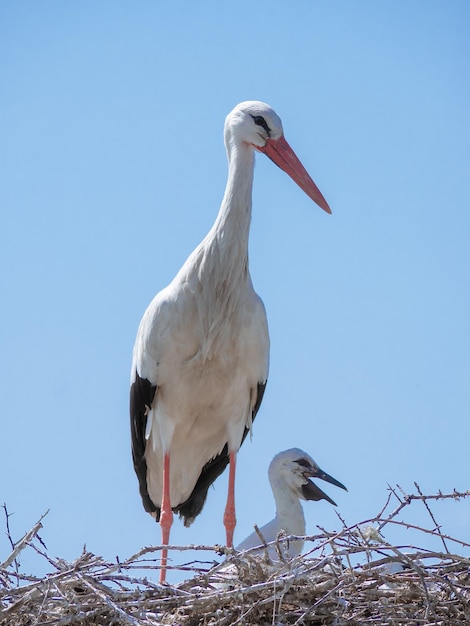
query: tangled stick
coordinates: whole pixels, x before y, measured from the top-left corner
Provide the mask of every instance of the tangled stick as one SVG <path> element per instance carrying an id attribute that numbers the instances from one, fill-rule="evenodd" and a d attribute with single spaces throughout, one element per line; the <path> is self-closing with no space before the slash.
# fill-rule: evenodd
<path id="1" fill-rule="evenodd" d="M 51 557 L 39 536 L 44 516 L 16 543 L 12 539 L 8 512 L 5 505 L 6 527 L 12 550 L 0 565 L 0 626 L 24 626 L 32 624 L 53 624 L 59 626 L 99 625 L 136 626 L 169 624 L 176 626 L 228 626 L 252 624 L 347 626 L 355 625 L 408 626 L 462 625 L 470 622 L 470 544 L 442 532 L 432 511 L 432 503 L 437 500 L 454 501 L 470 497 L 470 491 L 424 495 L 416 483 L 416 493 L 407 494 L 398 486 L 389 488 L 386 503 L 375 517 L 350 526 L 339 516 L 342 528 L 336 532 L 319 528 L 319 534 L 303 537 L 307 554 L 288 560 L 285 550 L 288 542 L 300 538 L 279 536 L 274 543 L 279 554 L 279 561 L 270 561 L 266 550 L 252 549 L 242 552 L 209 545 L 172 546 L 171 551 L 195 551 L 201 558 L 172 568 L 187 575 L 185 581 L 175 586 L 158 584 L 160 546 L 143 548 L 127 559 L 110 562 L 85 550 L 76 560 L 69 562 Z M 383 538 L 387 526 L 413 528 L 423 540 L 437 542 L 441 549 L 424 548 L 417 545 L 394 545 Z M 43 578 L 22 573 L 17 559 L 24 549 L 33 550 L 48 562 L 53 570 Z M 397 517 L 415 503 L 424 505 L 431 521 L 431 528 L 422 528 Z M 215 557 L 225 555 L 225 560 L 218 564 Z"/>

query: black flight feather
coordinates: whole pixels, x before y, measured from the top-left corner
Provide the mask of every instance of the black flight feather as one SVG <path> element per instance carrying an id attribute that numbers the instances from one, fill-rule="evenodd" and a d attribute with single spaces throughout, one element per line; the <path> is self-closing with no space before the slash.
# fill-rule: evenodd
<path id="1" fill-rule="evenodd" d="M 146 379 L 140 377 L 136 371 L 136 377 L 131 386 L 130 393 L 131 442 L 132 446 L 132 455 L 134 467 L 139 483 L 139 489 L 145 510 L 150 513 L 154 513 L 158 508 L 152 501 L 148 493 L 147 484 L 147 466 L 145 458 L 145 449 L 146 445 L 145 434 L 146 429 L 147 413 L 151 406 L 156 392 L 157 387 L 153 385 Z"/>

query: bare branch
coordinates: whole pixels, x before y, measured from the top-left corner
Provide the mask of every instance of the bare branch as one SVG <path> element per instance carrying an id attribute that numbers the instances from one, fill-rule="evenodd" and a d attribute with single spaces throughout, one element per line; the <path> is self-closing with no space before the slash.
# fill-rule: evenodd
<path id="1" fill-rule="evenodd" d="M 6 569 L 17 558 L 20 553 L 32 540 L 36 535 L 38 531 L 42 528 L 42 521 L 49 511 L 49 510 L 44 513 L 30 531 L 26 533 L 20 541 L 13 545 L 13 551 L 5 561 L 0 564 L 0 569 Z M 11 542 L 11 537 L 8 525 L 7 527 L 9 536 Z M 5 514 L 6 512 L 6 507 L 4 504 Z M 8 521 L 8 515 L 7 518 Z"/>
<path id="2" fill-rule="evenodd" d="M 377 516 L 355 524 L 349 524 L 339 515 L 340 529 L 332 531 L 320 527 L 315 535 L 304 537 L 280 535 L 269 544 L 260 536 L 261 549 L 253 548 L 243 552 L 214 545 L 169 546 L 174 553 L 195 552 L 198 557 L 189 563 L 173 564 L 169 570 L 169 578 L 175 572 L 186 579 L 177 585 L 157 584 L 162 546 L 146 546 L 124 561 L 118 557 L 109 562 L 85 549 L 73 562 L 50 557 L 37 534 L 42 519 L 15 545 L 12 539 L 12 553 L 4 562 L 6 568 L 0 570 L 0 626 L 23 626 L 27 624 L 53 624 L 57 626 L 82 626 L 86 624 L 112 624 L 116 626 L 222 626 L 272 624 L 278 626 L 309 624 L 313 626 L 417 626 L 459 626 L 470 622 L 470 544 L 449 535 L 437 523 L 431 507 L 434 501 L 441 500 L 451 503 L 470 496 L 470 492 L 437 493 L 426 496 L 416 484 L 416 492 L 408 495 L 398 486 L 389 488 L 385 504 Z M 26 575 L 10 567 L 19 551 L 31 548 L 50 565 L 52 572 L 41 578 Z M 418 545 L 395 545 L 386 541 L 379 531 L 387 525 L 416 531 Z M 402 518 L 415 501 L 424 504 L 432 524 L 429 528 L 422 528 Z M 305 541 L 306 554 L 286 559 L 286 546 L 293 541 Z M 273 545 L 281 556 L 278 561 L 264 559 L 263 552 Z M 209 554 L 225 557 L 219 562 L 199 560 Z M 419 545 L 426 538 L 426 547 Z M 7 521 L 9 515 L 4 506 Z"/>

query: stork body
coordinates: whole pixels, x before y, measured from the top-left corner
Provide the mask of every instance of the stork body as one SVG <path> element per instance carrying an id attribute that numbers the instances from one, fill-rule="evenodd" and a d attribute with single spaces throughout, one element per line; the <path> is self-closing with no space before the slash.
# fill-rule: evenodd
<path id="1" fill-rule="evenodd" d="M 291 176 L 308 195 L 329 212 L 328 205 L 284 139 L 280 119 L 268 105 L 260 102 L 245 102 L 237 106 L 226 118 L 225 139 L 229 165 L 227 186 L 217 218 L 210 232 L 189 257 L 170 285 L 157 294 L 146 311 L 139 326 L 133 354 L 130 408 L 133 459 L 144 507 L 160 521 L 162 528 L 162 544 L 168 544 L 173 511 L 178 512 L 188 526 L 201 511 L 210 486 L 230 462 L 229 490 L 224 518 L 227 545 L 231 546 L 235 524 L 234 486 L 236 454 L 251 426 L 261 402 L 268 375 L 269 343 L 267 320 L 263 303 L 253 288 L 248 267 L 248 244 L 255 149 L 264 152 Z M 162 551 L 162 581 L 165 577 L 166 552 Z"/>
<path id="2" fill-rule="evenodd" d="M 323 471 L 307 453 L 296 447 L 277 454 L 272 460 L 268 471 L 269 479 L 276 506 L 276 514 L 272 520 L 260 528 L 260 533 L 267 543 L 274 541 L 282 530 L 288 535 L 304 536 L 306 530 L 304 513 L 300 500 L 311 500 L 318 501 L 324 499 L 336 506 L 335 502 L 314 483 L 308 478 L 319 478 L 346 490 L 344 485 Z M 255 531 L 236 547 L 239 551 L 262 545 L 259 534 Z M 299 555 L 303 548 L 303 541 L 292 541 L 286 550 L 287 556 L 292 557 Z M 269 555 L 272 560 L 278 560 L 279 556 L 273 546 L 268 546 Z"/>

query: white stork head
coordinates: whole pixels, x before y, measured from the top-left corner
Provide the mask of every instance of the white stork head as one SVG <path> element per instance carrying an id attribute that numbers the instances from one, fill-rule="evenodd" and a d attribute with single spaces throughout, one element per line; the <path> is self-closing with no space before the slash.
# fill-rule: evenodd
<path id="1" fill-rule="evenodd" d="M 328 213 L 331 213 L 331 209 L 323 196 L 284 137 L 283 129 L 281 120 L 274 110 L 268 104 L 258 101 L 245 101 L 237 105 L 227 116 L 225 122 L 225 143 L 229 152 L 235 147 L 242 144 L 246 144 L 265 154 L 277 165 L 290 176 L 303 191 L 317 204 Z"/>
<path id="2" fill-rule="evenodd" d="M 347 491 L 345 486 L 322 470 L 308 454 L 302 450 L 297 448 L 292 448 L 276 455 L 271 462 L 268 473 L 273 493 L 280 493 L 284 490 L 289 490 L 295 497 L 305 500 L 320 500 L 324 499 L 336 506 L 336 503 L 313 482 L 308 478 L 318 478 L 330 483 Z"/>
<path id="3" fill-rule="evenodd" d="M 258 101 L 245 101 L 237 105 L 227 116 L 225 122 L 225 135 L 233 138 L 237 141 L 241 141 L 249 144 L 253 146 L 257 149 L 263 149 L 269 138 L 278 139 L 283 135 L 283 129 L 281 120 L 274 110 L 268 104 Z"/>

